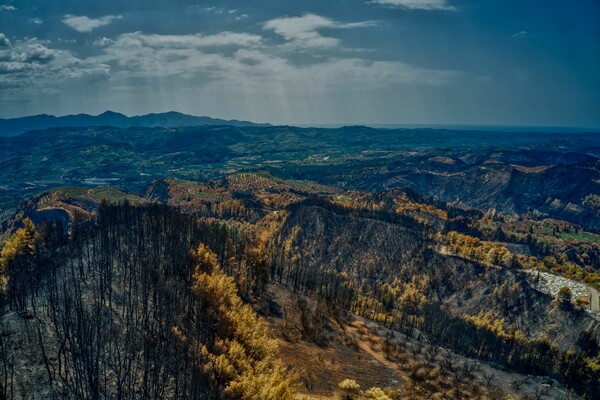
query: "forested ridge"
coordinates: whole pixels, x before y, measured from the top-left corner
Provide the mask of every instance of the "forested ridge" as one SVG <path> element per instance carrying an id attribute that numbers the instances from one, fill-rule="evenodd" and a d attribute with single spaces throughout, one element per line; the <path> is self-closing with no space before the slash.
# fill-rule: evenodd
<path id="1" fill-rule="evenodd" d="M 599 394 L 598 344 L 581 311 L 536 292 L 520 272 L 519 257 L 501 249 L 488 261 L 460 253 L 466 246 L 452 248 L 459 257 L 447 256 L 435 250 L 442 244 L 456 245 L 458 236 L 478 233 L 471 222 L 475 215 L 409 194 L 394 192 L 377 195 L 316 195 L 311 192 L 325 188 L 287 187 L 288 182 L 274 182 L 244 177 L 205 186 L 167 183 L 167 198 L 179 198 L 178 204 L 162 205 L 145 201 L 133 205 L 128 201 L 102 204 L 65 225 L 62 221 L 36 223 L 25 217 L 3 246 L 1 262 L 3 322 L 0 347 L 0 395 L 8 399 L 27 396 L 89 399 L 111 398 L 290 399 L 303 378 L 279 360 L 278 346 L 266 322 L 256 312 L 269 296 L 268 286 L 275 284 L 318 302 L 306 319 L 336 321 L 348 313 L 372 320 L 410 340 L 416 356 L 440 360 L 444 348 L 523 374 L 550 377 L 592 400 Z M 437 373 L 454 377 L 448 390 L 465 384 L 473 375 L 451 366 Z M 317 325 L 302 332 L 306 339 L 326 348 L 330 340 Z M 22 358 L 26 356 L 39 361 L 40 368 L 24 373 Z M 385 397 L 413 398 L 407 388 L 401 394 L 387 390 Z M 397 351 L 391 344 L 384 347 L 393 361 Z M 157 186 L 149 194 L 159 196 Z M 495 398 L 485 392 L 479 398 Z M 464 398 L 460 391 L 451 398 Z M 566 320 L 571 328 L 559 326 Z"/>
<path id="2" fill-rule="evenodd" d="M 194 219 L 162 206 L 137 207 L 123 206 L 102 206 L 94 224 L 74 228 L 71 239 L 67 239 L 60 230 L 41 229 L 42 233 L 33 237 L 27 234 L 24 240 L 32 240 L 21 261 L 3 257 L 3 267 L 9 269 L 9 279 L 4 300 L 7 306 L 25 319 L 36 354 L 42 357 L 47 374 L 42 396 L 62 398 L 200 398 L 284 399 L 290 397 L 290 377 L 276 359 L 276 344 L 267 336 L 266 327 L 248 306 L 243 306 L 233 279 L 223 273 L 211 246 L 226 263 L 223 268 L 230 271 L 240 262 L 255 264 L 244 242 L 222 225 L 197 223 Z M 15 356 L 4 351 L 2 397 L 28 395 L 28 386 L 12 380 Z M 28 270 L 21 275 L 11 273 L 26 265 Z M 27 221 L 25 230 L 32 226 Z"/>

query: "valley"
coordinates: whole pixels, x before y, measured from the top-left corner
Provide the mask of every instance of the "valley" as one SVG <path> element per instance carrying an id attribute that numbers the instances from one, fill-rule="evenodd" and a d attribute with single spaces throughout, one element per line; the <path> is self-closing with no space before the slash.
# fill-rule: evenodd
<path id="1" fill-rule="evenodd" d="M 422 129 L 376 129 L 365 127 L 349 127 L 334 129 L 283 127 L 253 127 L 206 126 L 181 128 L 53 128 L 0 139 L 0 161 L 1 171 L 0 202 L 2 210 L 15 207 L 19 200 L 55 186 L 81 186 L 108 185 L 139 194 L 152 180 L 166 178 L 209 180 L 240 172 L 266 171 L 285 179 L 308 180 L 349 190 L 376 192 L 396 188 L 408 188 L 424 196 L 470 208 L 486 210 L 492 208 L 507 214 L 532 213 L 540 218 L 549 217 L 585 225 L 587 229 L 596 229 L 600 224 L 598 211 L 599 197 L 598 137 L 596 133 L 552 133 L 518 132 L 458 131 Z"/>

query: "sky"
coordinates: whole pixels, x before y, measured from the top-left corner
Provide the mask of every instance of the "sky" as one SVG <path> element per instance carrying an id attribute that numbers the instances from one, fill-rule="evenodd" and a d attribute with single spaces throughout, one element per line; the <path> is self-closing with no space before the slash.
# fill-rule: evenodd
<path id="1" fill-rule="evenodd" d="M 382 124 L 547 126 L 600 128 L 600 0 L 529 0 L 229 0 L 213 1 L 173 0 L 0 0 L 0 119 L 44 113 L 58 115 L 83 113 L 98 114 L 110 109 L 129 115 L 171 111 L 229 119 L 240 119 L 277 124 L 313 125 Z"/>

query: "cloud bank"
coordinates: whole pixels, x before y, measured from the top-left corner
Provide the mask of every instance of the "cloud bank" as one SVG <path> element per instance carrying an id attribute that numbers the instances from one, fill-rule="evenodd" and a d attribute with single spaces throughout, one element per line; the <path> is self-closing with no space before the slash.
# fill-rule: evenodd
<path id="1" fill-rule="evenodd" d="M 294 63 L 287 53 L 275 52 L 270 47 L 263 45 L 265 39 L 257 35 L 245 33 L 223 32 L 211 35 L 163 35 L 135 32 L 118 35 L 113 41 L 103 41 L 103 53 L 94 58 L 95 62 L 110 65 L 115 77 L 127 78 L 187 79 L 202 85 L 221 85 L 265 90 L 274 86 L 300 92 L 306 91 L 307 85 L 314 84 L 314 91 L 323 91 L 334 86 L 339 87 L 367 88 L 399 84 L 422 84 L 431 85 L 442 84 L 452 79 L 457 73 L 422 68 L 395 61 L 377 61 L 354 57 L 320 57 L 310 62 Z M 320 47 L 330 42 L 305 34 L 308 25 L 312 28 L 325 25 L 334 26 L 336 22 L 311 16 L 311 24 L 305 24 L 300 29 L 296 24 L 285 32 L 289 41 L 303 41 L 302 46 Z"/>

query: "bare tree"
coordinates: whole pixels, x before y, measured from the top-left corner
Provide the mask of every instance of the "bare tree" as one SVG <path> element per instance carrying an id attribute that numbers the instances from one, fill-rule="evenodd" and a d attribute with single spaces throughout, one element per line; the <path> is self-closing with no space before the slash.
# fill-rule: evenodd
<path id="1" fill-rule="evenodd" d="M 487 387 L 490 387 L 493 380 L 494 380 L 495 376 L 495 374 L 491 372 L 487 373 L 489 372 L 484 371 L 482 374 L 482 376 L 485 382 Z"/>
<path id="2" fill-rule="evenodd" d="M 518 392 L 522 386 L 526 383 L 526 378 L 520 377 L 516 377 L 518 378 L 514 378 L 511 382 L 511 384 Z"/>
<path id="3" fill-rule="evenodd" d="M 14 371 L 15 361 L 10 349 L 12 345 L 12 341 L 11 337 L 13 333 L 10 330 L 8 324 L 6 324 L 0 327 L 0 399 L 10 399 L 14 398 Z"/>
<path id="4" fill-rule="evenodd" d="M 549 392 L 548 388 L 540 386 L 538 387 L 537 387 L 533 393 L 533 395 L 536 400 L 540 400 L 544 397 L 548 396 Z"/>

